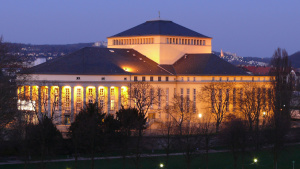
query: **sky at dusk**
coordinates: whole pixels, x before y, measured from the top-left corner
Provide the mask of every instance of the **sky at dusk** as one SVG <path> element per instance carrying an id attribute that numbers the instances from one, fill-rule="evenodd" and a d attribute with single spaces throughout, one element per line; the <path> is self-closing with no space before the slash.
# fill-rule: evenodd
<path id="1" fill-rule="evenodd" d="M 200 33 L 213 38 L 212 47 L 214 51 L 229 51 L 240 56 L 271 57 L 274 51 L 278 47 L 285 48 L 290 55 L 300 50 L 300 0 L 250 0 L 246 1 L 240 0 L 150 0 L 53 0 L 0 0 L 0 35 L 2 35 L 5 41 L 22 43 L 39 44 L 68 44 L 86 42 L 106 41 L 106 37 L 111 36 L 125 30 L 152 19 L 158 18 L 158 11 L 160 11 L 161 19 L 171 20 L 174 22 Z"/>

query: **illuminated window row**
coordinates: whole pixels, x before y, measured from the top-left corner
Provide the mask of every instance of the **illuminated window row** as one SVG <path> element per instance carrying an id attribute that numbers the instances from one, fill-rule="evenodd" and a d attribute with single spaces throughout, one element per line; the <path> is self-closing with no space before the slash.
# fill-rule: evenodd
<path id="1" fill-rule="evenodd" d="M 206 45 L 206 41 L 205 40 L 195 39 L 178 38 L 166 38 L 166 43 L 169 44 L 176 44 L 191 45 L 199 45 L 204 46 Z"/>
<path id="2" fill-rule="evenodd" d="M 117 39 L 113 40 L 113 45 L 125 45 L 140 44 L 153 44 L 154 42 L 154 38 L 133 38 L 131 39 Z"/>

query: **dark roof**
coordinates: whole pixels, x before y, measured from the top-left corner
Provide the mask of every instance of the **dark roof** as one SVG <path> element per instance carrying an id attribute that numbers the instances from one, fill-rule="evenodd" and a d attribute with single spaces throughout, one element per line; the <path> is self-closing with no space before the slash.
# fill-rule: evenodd
<path id="1" fill-rule="evenodd" d="M 213 54 L 187 54 L 182 57 L 172 65 L 160 65 L 136 51 L 132 49 L 119 49 L 107 48 L 87 47 L 71 54 L 59 57 L 31 68 L 27 71 L 33 74 L 67 74 L 90 75 L 142 75 L 247 75 L 247 73 Z M 124 69 L 125 67 L 131 70 L 127 72 Z"/>
<path id="2" fill-rule="evenodd" d="M 169 75 L 171 74 L 162 68 L 155 62 L 151 60 L 143 55 L 132 49 L 116 49 L 108 48 L 86 47 L 71 54 L 59 57 L 47 62 L 43 63 L 32 68 L 27 71 L 36 74 L 73 74 L 96 75 L 111 75 L 134 74 L 161 75 Z M 124 70 L 124 67 L 130 68 L 132 71 L 128 72 Z"/>
<path id="3" fill-rule="evenodd" d="M 248 75 L 246 72 L 227 62 L 217 56 L 213 54 L 186 54 L 173 64 L 174 69 L 177 75 Z"/>
<path id="4" fill-rule="evenodd" d="M 146 21 L 146 22 L 136 26 L 132 28 L 110 37 L 121 37 L 134 36 L 153 35 L 163 35 L 180 36 L 197 37 L 201 37 L 210 38 L 206 36 L 194 31 L 175 23 L 171 21 L 161 20 L 154 20 L 152 21 Z"/>

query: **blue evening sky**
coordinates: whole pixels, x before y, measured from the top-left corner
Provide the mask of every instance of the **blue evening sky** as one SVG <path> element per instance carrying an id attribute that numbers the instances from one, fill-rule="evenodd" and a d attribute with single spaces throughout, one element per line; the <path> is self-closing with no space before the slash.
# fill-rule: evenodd
<path id="1" fill-rule="evenodd" d="M 0 35 L 4 36 L 4 41 L 37 44 L 67 44 L 85 42 L 106 41 L 106 37 L 113 35 L 144 22 L 158 17 L 158 11 L 160 11 L 162 19 L 172 20 L 174 22 L 208 36 L 213 37 L 213 50 L 218 51 L 229 51 L 241 56 L 271 57 L 274 51 L 278 47 L 285 48 L 291 54 L 300 50 L 300 0 L 294 0 L 75 0 L 74 0 L 0 0 Z"/>

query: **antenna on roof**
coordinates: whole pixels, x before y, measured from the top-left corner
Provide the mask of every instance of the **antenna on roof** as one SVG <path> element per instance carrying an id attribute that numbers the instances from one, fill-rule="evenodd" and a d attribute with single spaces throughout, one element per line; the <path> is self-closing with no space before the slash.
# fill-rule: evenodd
<path id="1" fill-rule="evenodd" d="M 159 17 L 160 20 L 160 11 L 158 11 Z"/>

